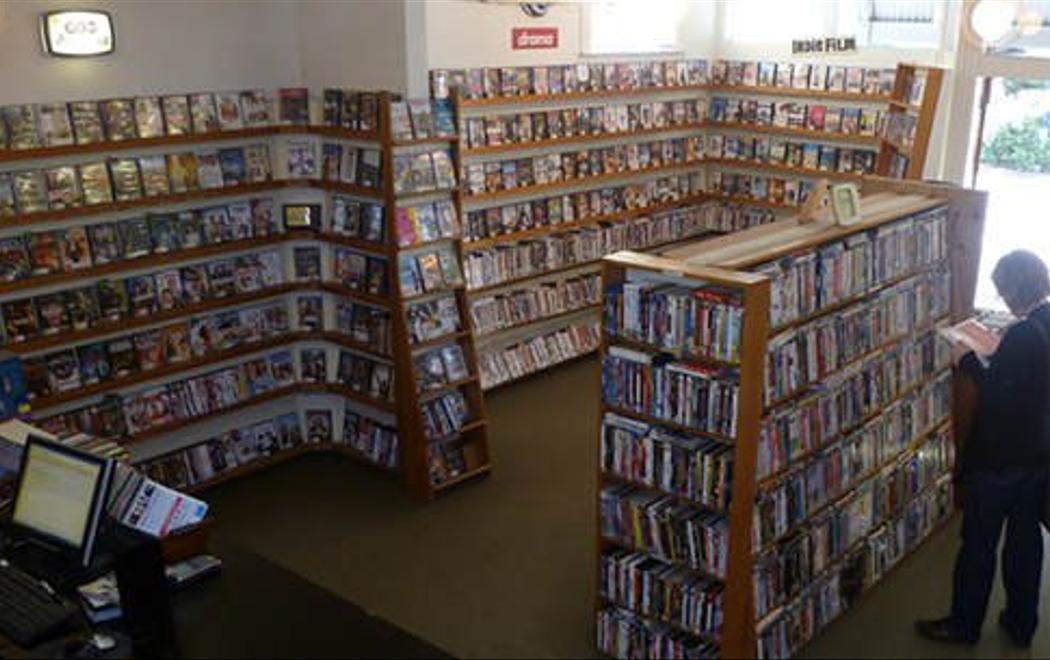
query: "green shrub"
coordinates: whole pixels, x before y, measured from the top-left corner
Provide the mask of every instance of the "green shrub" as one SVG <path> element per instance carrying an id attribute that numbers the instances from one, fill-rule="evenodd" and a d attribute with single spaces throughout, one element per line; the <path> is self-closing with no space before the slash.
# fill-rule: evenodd
<path id="1" fill-rule="evenodd" d="M 1039 118 L 1029 118 L 1017 123 L 1004 124 L 982 148 L 981 161 L 986 164 L 1024 172 L 1050 172 L 1050 140 L 1043 129 Z"/>

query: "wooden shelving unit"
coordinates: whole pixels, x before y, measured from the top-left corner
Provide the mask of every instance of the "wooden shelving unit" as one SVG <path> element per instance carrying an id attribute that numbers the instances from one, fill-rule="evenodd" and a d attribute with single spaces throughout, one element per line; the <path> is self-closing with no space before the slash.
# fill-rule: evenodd
<path id="1" fill-rule="evenodd" d="M 922 179 L 927 153 L 943 82 L 944 73 L 942 69 L 901 63 L 897 68 L 894 90 L 889 103 L 888 115 L 885 124 L 887 131 L 882 137 L 876 172 L 882 176 L 917 180 Z M 895 116 L 908 117 L 907 121 L 915 125 L 909 133 L 913 136 L 906 143 L 893 139 L 888 133 Z M 913 85 L 921 86 L 917 93 L 913 93 Z"/>
<path id="2" fill-rule="evenodd" d="M 643 643 L 629 649 L 617 648 L 600 626 L 605 608 L 629 608 L 629 604 L 602 591 L 614 579 L 602 570 L 602 563 L 619 549 L 636 552 L 662 562 L 702 582 L 715 582 L 719 585 L 720 615 L 725 622 L 720 630 L 704 630 L 702 634 L 681 625 L 670 625 L 675 631 L 691 635 L 714 646 L 707 653 L 721 657 L 749 657 L 754 647 L 754 627 L 750 625 L 751 597 L 751 503 L 755 495 L 755 470 L 762 406 L 762 367 L 768 332 L 769 281 L 765 277 L 685 264 L 679 261 L 622 251 L 605 259 L 603 280 L 609 289 L 628 281 L 641 280 L 695 288 L 713 287 L 732 293 L 743 310 L 743 326 L 739 333 L 740 363 L 726 381 L 738 384 L 736 436 L 727 438 L 611 403 L 602 395 L 602 418 L 598 431 L 599 439 L 606 437 L 604 414 L 609 413 L 690 437 L 712 440 L 732 453 L 732 480 L 728 511 L 712 507 L 663 488 L 607 473 L 602 467 L 605 458 L 599 456 L 598 555 L 599 593 L 595 608 L 598 624 L 598 651 L 608 655 L 644 655 Z M 647 547 L 647 543 L 628 545 L 603 533 L 602 497 L 605 487 L 629 486 L 648 502 L 661 497 L 674 500 L 683 516 L 715 515 L 728 522 L 730 533 L 727 544 L 718 551 L 725 565 L 725 575 L 717 575 L 680 561 L 670 561 Z M 601 350 L 603 359 L 618 345 L 659 355 L 664 349 L 628 339 L 605 326 Z M 686 367 L 699 370 L 724 369 L 721 361 L 689 356 L 678 361 Z M 669 624 L 675 619 L 637 612 L 638 620 Z"/>
<path id="3" fill-rule="evenodd" d="M 460 153 L 466 163 L 491 162 L 531 156 L 543 149 L 563 151 L 578 145 L 580 151 L 613 143 L 632 143 L 668 136 L 708 136 L 721 134 L 746 140 L 757 137 L 843 149 L 853 158 L 851 150 L 865 150 L 873 157 L 877 168 L 882 168 L 879 151 L 887 148 L 886 140 L 880 135 L 793 127 L 753 121 L 715 121 L 701 115 L 694 120 L 669 113 L 658 125 L 632 130 L 596 130 L 593 125 L 579 133 L 528 139 L 529 133 L 511 134 L 500 128 L 493 139 L 486 128 L 480 142 L 466 143 L 466 117 L 490 119 L 529 114 L 574 111 L 586 113 L 602 102 L 607 111 L 614 106 L 641 103 L 710 100 L 717 97 L 734 100 L 750 98 L 770 103 L 782 100 L 813 106 L 860 108 L 866 113 L 888 113 L 903 105 L 898 101 L 906 67 L 902 65 L 896 72 L 896 89 L 892 95 L 763 85 L 716 84 L 711 83 L 676 86 L 657 85 L 626 89 L 609 89 L 464 99 L 454 88 L 451 95 L 461 121 L 464 146 Z M 768 181 L 795 181 L 804 196 L 808 184 L 826 178 L 835 181 L 863 182 L 868 175 L 858 171 L 839 171 L 837 162 L 831 169 L 796 166 L 770 160 L 738 159 L 713 155 L 705 146 L 705 154 L 689 164 L 663 165 L 657 168 L 602 173 L 588 177 L 463 195 L 463 203 L 471 211 L 503 207 L 566 194 L 637 183 L 662 175 L 691 174 L 705 177 L 705 190 L 691 191 L 683 201 L 607 213 L 595 217 L 514 230 L 465 242 L 462 249 L 468 254 L 554 236 L 577 229 L 594 228 L 615 224 L 629 225 L 661 211 L 700 205 L 721 205 L 741 216 L 783 215 L 797 209 L 800 203 L 788 203 L 777 198 L 727 194 L 712 188 L 711 172 L 764 176 Z M 581 262 L 469 288 L 470 298 L 495 291 L 561 272 L 567 273 L 590 264 Z M 924 123 L 932 123 L 936 107 L 936 93 L 929 106 L 910 106 L 908 111 L 920 114 Z M 546 332 L 549 326 L 536 322 L 538 332 Z M 809 109 L 803 108 L 808 126 Z M 916 152 L 918 162 L 926 157 Z"/>
<path id="4" fill-rule="evenodd" d="M 252 196 L 318 191 L 382 205 L 384 214 L 384 239 L 380 242 L 335 233 L 329 226 L 297 229 L 93 265 L 82 270 L 59 272 L 0 283 L 0 296 L 5 302 L 36 297 L 48 291 L 109 278 L 134 277 L 237 254 L 248 255 L 277 250 L 284 272 L 277 285 L 206 299 L 149 314 L 131 315 L 54 333 L 5 342 L 4 348 L 26 358 L 46 357 L 68 348 L 82 349 L 90 342 L 132 338 L 134 333 L 259 304 L 273 304 L 285 308 L 291 320 L 299 296 L 321 296 L 323 310 L 338 300 L 364 304 L 368 309 L 387 310 L 392 328 L 389 346 L 370 345 L 329 327 L 301 329 L 292 320 L 288 331 L 138 371 L 104 379 L 73 389 L 52 391 L 32 399 L 33 410 L 43 415 L 64 415 L 113 395 L 168 385 L 225 366 L 235 366 L 241 358 L 291 349 L 301 345 L 320 346 L 329 355 L 328 382 L 298 382 L 247 396 L 221 408 L 130 433 L 118 439 L 122 444 L 155 447 L 143 461 L 188 449 L 184 442 L 157 454 L 155 446 L 180 433 L 221 426 L 227 414 L 250 409 L 261 411 L 288 399 L 300 407 L 313 396 L 337 397 L 376 414 L 375 420 L 396 420 L 400 457 L 398 470 L 411 494 L 423 501 L 489 469 L 485 415 L 462 286 L 451 291 L 459 300 L 463 330 L 441 340 L 462 346 L 472 375 L 452 385 L 466 392 L 472 414 L 464 427 L 462 443 L 474 447 L 477 461 L 439 484 L 429 480 L 429 451 L 423 433 L 420 405 L 429 395 L 416 393 L 412 357 L 419 349 L 440 346 L 438 342 L 409 347 L 405 322 L 406 299 L 398 291 L 398 255 L 394 218 L 396 206 L 426 197 L 421 195 L 394 196 L 392 162 L 395 151 L 442 147 L 459 149 L 456 139 L 392 140 L 390 126 L 391 94 L 379 92 L 378 130 L 365 132 L 329 126 L 277 125 L 249 129 L 24 150 L 0 150 L 0 165 L 9 170 L 41 168 L 49 158 L 96 162 L 113 153 L 134 157 L 146 150 L 185 150 L 187 146 L 232 146 L 268 141 L 274 170 L 278 144 L 269 140 L 283 135 L 355 143 L 355 148 L 372 148 L 382 156 L 381 186 L 376 188 L 320 178 L 289 178 L 278 175 L 270 180 L 117 202 L 15 215 L 0 223 L 0 233 L 90 224 L 112 214 L 131 212 L 164 212 L 197 204 L 198 208 Z M 387 293 L 353 289 L 340 281 L 291 279 L 291 246 L 318 246 L 324 262 L 337 247 L 386 260 Z M 333 349 L 337 356 L 342 349 L 391 366 L 396 394 L 390 402 L 332 380 L 336 370 L 331 357 Z M 217 476 L 194 487 L 205 488 L 311 451 L 337 451 L 372 464 L 366 456 L 335 440 L 282 451 Z M 458 239 L 450 244 L 458 250 Z"/>
<path id="5" fill-rule="evenodd" d="M 380 115 L 383 177 L 388 239 L 390 243 L 389 281 L 396 292 L 393 323 L 395 378 L 398 404 L 399 433 L 406 484 L 417 499 L 428 500 L 458 483 L 489 474 L 491 466 L 487 437 L 487 416 L 472 333 L 457 332 L 434 341 L 413 345 L 407 322 L 409 308 L 413 302 L 450 294 L 455 298 L 461 328 L 469 331 L 471 322 L 464 283 L 442 290 L 407 296 L 399 289 L 400 262 L 414 250 L 426 248 L 451 250 L 462 274 L 461 242 L 459 236 L 398 247 L 398 231 L 394 219 L 398 208 L 412 205 L 415 200 L 445 196 L 453 201 L 456 218 L 462 228 L 462 210 L 459 189 L 421 193 L 398 194 L 395 190 L 394 159 L 402 150 L 436 147 L 450 150 L 458 182 L 460 178 L 460 145 L 457 137 L 395 142 L 392 135 L 391 108 L 392 98 L 384 92 L 380 102 Z M 422 391 L 416 375 L 415 359 L 422 353 L 438 349 L 442 346 L 453 346 L 462 351 L 469 377 L 445 384 L 440 390 L 456 390 L 464 396 L 469 416 L 455 436 L 465 466 L 461 473 L 450 473 L 439 479 L 435 478 L 433 467 L 442 460 L 439 447 L 427 437 L 421 405 L 442 392 Z M 449 438 L 442 438 L 440 443 L 449 444 Z"/>
<path id="6" fill-rule="evenodd" d="M 645 425 L 628 434 L 615 418 L 600 425 L 598 530 L 632 523 L 625 508 L 612 520 L 612 502 L 628 502 L 658 530 L 657 515 L 723 517 L 727 537 L 718 554 L 726 558 L 725 575 L 713 574 L 661 554 L 644 536 L 646 527 L 634 532 L 635 543 L 598 536 L 599 588 L 597 603 L 599 652 L 646 656 L 645 647 L 602 647 L 620 630 L 620 640 L 653 640 L 662 628 L 686 636 L 682 642 L 724 657 L 786 657 L 794 655 L 943 525 L 951 511 L 951 471 L 954 458 L 952 384 L 949 354 L 935 328 L 970 316 L 987 194 L 948 186 L 866 177 L 862 185 L 861 223 L 838 228 L 827 210 L 811 225 L 795 218 L 666 251 L 661 258 L 622 251 L 605 259 L 606 318 L 618 320 L 603 332 L 602 413 Z M 742 310 L 737 359 L 702 357 L 725 342 L 695 343 L 663 346 L 624 333 L 626 310 L 675 309 L 642 297 L 663 283 L 668 296 L 703 287 L 714 290 L 697 300 L 737 300 Z M 612 463 L 631 465 L 631 443 L 641 443 L 649 427 L 658 431 L 652 442 L 670 442 L 668 434 L 697 441 L 679 446 L 675 461 L 725 447 L 732 451 L 731 497 L 726 511 L 660 486 L 660 472 L 649 482 L 624 477 Z M 659 610 L 669 602 L 684 609 L 689 597 L 650 600 L 652 610 L 643 611 L 644 587 L 628 603 L 607 590 L 615 579 L 628 580 L 643 558 L 673 566 L 694 590 L 720 584 L 720 631 L 682 626 L 678 611 Z M 664 417 L 668 399 L 656 399 L 657 368 L 668 374 L 705 374 L 705 382 L 738 383 L 736 433 L 730 439 L 687 420 Z M 848 348 L 816 347 L 830 372 L 814 383 L 805 374 L 806 366 L 778 358 L 790 341 L 823 324 L 861 324 L 878 316 L 880 307 L 911 290 L 923 301 L 893 325 Z M 879 372 L 901 356 L 921 354 L 925 360 L 872 394 L 871 401 L 836 417 L 834 425 L 812 419 L 805 446 L 796 432 L 778 431 L 809 407 L 815 409 L 860 387 L 861 376 L 851 385 L 856 364 Z M 807 268 L 813 254 L 842 259 L 844 246 L 873 265 L 868 284 L 826 280 L 813 303 L 789 297 L 794 268 Z M 870 456 L 839 473 L 836 482 L 808 483 L 821 461 L 857 443 L 853 456 Z M 783 369 L 802 368 L 801 386 L 770 397 Z M 818 535 L 826 551 L 820 563 L 804 562 L 798 551 Z M 884 250 L 902 255 L 907 244 L 909 257 L 891 266 L 875 266 Z M 789 503 L 793 488 L 804 495 L 797 507 Z M 682 328 L 673 319 L 658 316 L 669 328 Z M 898 495 L 891 503 L 878 494 L 892 491 Z M 820 612 L 820 618 L 802 620 L 806 612 Z M 898 429 L 882 440 L 881 427 Z M 647 457 L 662 450 L 646 445 Z M 794 565 L 801 572 L 780 575 Z M 714 328 L 697 321 L 691 328 Z"/>

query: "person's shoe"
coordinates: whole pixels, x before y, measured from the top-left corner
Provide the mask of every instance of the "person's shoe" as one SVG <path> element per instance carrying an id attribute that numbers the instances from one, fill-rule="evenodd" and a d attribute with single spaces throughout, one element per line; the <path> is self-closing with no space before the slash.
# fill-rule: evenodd
<path id="1" fill-rule="evenodd" d="M 1025 649 L 1030 648 L 1032 641 L 1032 635 L 1025 636 L 1018 633 L 1007 617 L 1005 609 L 1000 612 L 998 620 L 999 626 L 1007 635 L 1013 645 L 1021 649 Z"/>
<path id="2" fill-rule="evenodd" d="M 979 640 L 967 636 L 960 624 L 950 617 L 946 617 L 938 620 L 917 620 L 914 625 L 916 633 L 922 637 L 937 642 L 959 644 L 974 645 Z"/>

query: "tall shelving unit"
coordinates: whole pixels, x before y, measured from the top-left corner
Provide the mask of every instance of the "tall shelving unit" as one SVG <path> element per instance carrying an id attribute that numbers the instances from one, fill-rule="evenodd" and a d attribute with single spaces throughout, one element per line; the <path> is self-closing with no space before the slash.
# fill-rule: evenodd
<path id="1" fill-rule="evenodd" d="M 466 227 L 465 258 L 526 245 L 552 250 L 565 236 L 585 241 L 586 232 L 619 227 L 628 231 L 660 213 L 693 208 L 697 218 L 687 231 L 664 240 L 611 242 L 566 263 L 493 281 L 467 282 L 469 307 L 495 313 L 515 296 L 528 302 L 531 288 L 598 273 L 597 258 L 621 248 L 662 251 L 701 235 L 735 231 L 781 217 L 802 205 L 817 179 L 861 183 L 873 173 L 885 173 L 885 119 L 900 110 L 907 79 L 920 69 L 926 72 L 926 93 L 921 104 L 908 107 L 920 125 L 912 158 L 916 165 L 905 177 L 918 179 L 936 109 L 942 70 L 902 64 L 895 70 L 863 69 L 864 86 L 843 67 L 818 67 L 829 80 L 836 68 L 839 81 L 822 87 L 802 86 L 779 71 L 779 66 L 804 67 L 809 77 L 811 63 L 713 62 L 673 62 L 655 63 L 655 72 L 632 83 L 623 82 L 632 66 L 645 73 L 654 63 L 609 63 L 589 66 L 591 86 L 583 91 L 553 90 L 554 70 L 572 67 L 507 68 L 474 72 L 435 72 L 435 89 L 449 88 L 460 118 Z M 546 182 L 502 189 L 505 171 L 536 155 L 577 151 L 684 136 L 696 146 L 686 161 L 649 170 L 603 172 L 575 180 Z M 500 359 L 504 348 L 526 346 L 560 327 L 593 323 L 596 301 L 586 300 L 573 307 L 530 310 L 525 320 L 481 324 L 475 335 L 482 360 L 494 356 L 486 388 L 498 387 L 562 361 L 531 360 L 536 351 L 523 350 L 529 360 Z M 500 228 L 503 207 L 584 190 L 617 189 L 627 183 L 680 175 L 688 182 L 674 198 L 558 222 L 537 219 L 525 227 Z M 617 124 L 616 106 L 671 101 L 662 119 L 641 125 L 642 111 L 630 110 L 626 124 Z M 570 128 L 572 118 L 589 113 L 600 107 L 611 126 Z M 500 163 L 476 189 L 468 168 L 489 162 Z M 532 114 L 528 126 L 546 126 L 549 133 L 538 136 L 514 117 Z M 511 95 L 498 84 L 504 77 L 513 79 Z M 686 65 L 687 80 L 666 78 L 680 75 L 679 63 Z M 595 341 L 573 357 L 598 350 Z M 535 81 L 543 68 L 543 87 Z"/>
<path id="2" fill-rule="evenodd" d="M 750 597 L 750 505 L 755 493 L 754 474 L 762 405 L 762 358 L 768 331 L 769 281 L 762 276 L 694 266 L 659 257 L 623 252 L 604 259 L 604 281 L 607 290 L 618 290 L 626 282 L 677 287 L 683 297 L 712 288 L 732 297 L 742 311 L 742 328 L 737 328 L 738 361 L 689 354 L 684 344 L 671 348 L 673 362 L 660 364 L 668 348 L 611 332 L 608 320 L 618 302 L 606 298 L 606 322 L 601 351 L 604 359 L 619 347 L 650 356 L 652 368 L 632 377 L 640 405 L 630 409 L 603 396 L 598 433 L 602 447 L 598 473 L 600 495 L 598 520 L 599 594 L 597 604 L 599 651 L 621 657 L 651 657 L 651 648 L 661 647 L 660 657 L 680 655 L 694 642 L 708 647 L 704 654 L 742 658 L 754 644 L 754 629 L 748 625 Z M 718 373 L 718 380 L 735 388 L 735 435 L 707 432 L 694 425 L 674 421 L 648 410 L 658 368 L 677 368 L 685 372 Z M 648 444 L 635 459 L 645 461 L 650 479 L 618 475 L 602 467 L 615 452 L 607 415 L 622 416 L 646 427 L 644 433 L 661 430 L 665 441 L 662 463 L 657 457 L 658 448 Z M 706 456 L 719 451 L 730 452 L 732 479 L 727 509 L 702 500 L 700 479 L 711 479 L 712 468 L 701 468 Z M 665 574 L 667 593 L 676 593 L 662 604 L 671 611 L 659 611 L 662 603 L 649 599 L 649 612 L 642 608 L 641 577 L 624 575 L 632 566 L 640 567 L 649 562 L 653 581 Z M 602 507 L 607 493 L 639 504 L 635 519 L 619 521 L 629 530 L 619 535 L 609 534 Z M 697 537 L 681 530 L 693 520 L 713 530 L 730 531 L 727 545 L 702 563 L 690 558 L 707 555 Z M 690 589 L 709 591 L 720 604 L 703 615 L 690 601 Z M 675 484 L 687 481 L 690 487 L 671 489 L 656 464 L 675 473 Z M 617 611 L 626 609 L 638 615 L 641 627 L 635 627 Z M 726 571 L 697 570 L 696 563 L 723 564 Z M 623 568 L 619 574 L 602 564 L 614 556 Z M 618 639 L 632 639 L 627 648 L 617 648 Z M 647 546 L 645 535 L 662 540 Z M 687 640 L 676 650 L 673 639 Z M 713 546 L 719 543 L 716 539 L 704 539 Z M 649 637 L 638 631 L 649 628 Z M 616 552 L 635 554 L 617 557 Z M 611 386 L 606 378 L 602 390 Z"/>
<path id="3" fill-rule="evenodd" d="M 394 325 L 396 380 L 400 410 L 399 418 L 406 480 L 411 491 L 420 499 L 430 499 L 439 492 L 464 481 L 487 474 L 491 468 L 487 440 L 487 418 L 478 369 L 464 285 L 461 281 L 439 291 L 407 296 L 397 288 Z M 436 146 L 451 149 L 453 165 L 459 162 L 459 137 L 437 137 L 418 140 L 395 140 L 392 133 L 391 108 L 392 98 L 385 93 L 381 98 L 381 131 L 384 195 L 390 245 L 390 282 L 398 282 L 401 259 L 411 258 L 411 250 L 439 246 L 452 251 L 457 262 L 461 263 L 460 235 L 399 247 L 395 219 L 399 207 L 421 199 L 448 198 L 452 200 L 460 227 L 463 223 L 459 187 L 414 195 L 399 194 L 395 191 L 394 160 L 397 155 Z M 460 330 L 416 344 L 412 341 L 408 327 L 407 316 L 410 305 L 450 294 L 454 296 Z M 469 376 L 446 384 L 434 391 L 423 391 L 417 378 L 415 362 L 423 352 L 438 350 L 443 346 L 459 346 L 464 355 Z M 451 437 L 427 438 L 421 407 L 425 401 L 448 390 L 460 391 L 465 397 L 468 413 L 463 425 Z M 441 444 L 455 443 L 464 449 L 464 467 L 443 481 L 435 483 L 431 469 Z"/>
<path id="4" fill-rule="evenodd" d="M 738 436 L 732 444 L 732 494 L 721 552 L 744 565 L 730 573 L 721 596 L 722 627 L 712 640 L 671 625 L 671 638 L 687 645 L 719 642 L 718 651 L 728 657 L 791 657 L 946 522 L 952 508 L 951 472 L 955 456 L 952 425 L 953 391 L 949 354 L 935 328 L 970 314 L 986 194 L 945 186 L 874 179 L 864 181 L 861 224 L 838 228 L 825 217 L 813 225 L 793 219 L 669 251 L 659 259 L 624 252 L 607 258 L 606 311 L 627 308 L 620 280 L 677 284 L 666 296 L 692 295 L 700 283 L 732 292 L 733 278 L 750 274 L 770 290 L 761 307 L 744 306 L 738 371 L 740 386 Z M 674 390 L 656 388 L 665 373 L 686 374 L 693 357 L 673 346 L 650 346 L 610 335 L 607 322 L 602 394 L 604 409 L 655 427 L 620 443 L 623 457 L 635 445 L 651 461 L 660 455 L 658 439 L 672 433 L 700 435 L 695 428 L 655 414 L 674 402 Z M 602 648 L 607 639 L 650 640 L 661 622 L 639 608 L 657 583 L 658 570 L 644 584 L 638 574 L 662 559 L 658 540 L 641 547 L 648 565 L 612 553 L 607 542 L 599 538 L 600 584 L 629 579 L 635 602 L 617 602 L 619 639 L 610 634 L 606 603 L 599 597 L 599 650 L 615 655 L 645 656 L 646 647 Z M 611 525 L 607 491 L 623 482 L 609 467 L 609 424 L 600 432 L 599 471 L 599 527 Z M 629 306 L 636 319 L 652 313 L 672 339 L 687 307 L 649 301 L 642 295 Z M 634 505 L 648 521 L 635 534 L 654 528 L 667 505 L 635 495 Z M 647 414 L 608 405 L 626 392 L 650 391 Z M 672 461 L 676 475 L 687 457 L 711 451 L 710 445 L 684 444 Z M 683 609 L 696 595 L 684 589 L 706 576 L 686 573 L 678 581 Z M 758 348 L 748 344 L 748 331 L 765 324 Z M 624 372 L 635 375 L 628 390 L 614 388 Z M 759 380 L 758 392 L 745 393 L 747 379 Z M 726 378 L 726 365 L 719 372 L 704 371 L 710 379 Z M 693 355 L 716 344 L 689 344 Z M 633 361 L 634 372 L 624 371 L 623 360 Z M 607 572 L 619 560 L 619 573 Z"/>
<path id="5" fill-rule="evenodd" d="M 248 461 L 196 480 L 191 487 L 200 490 L 312 451 L 336 451 L 381 469 L 400 472 L 410 492 L 421 501 L 489 469 L 484 402 L 477 387 L 476 364 L 460 287 L 455 293 L 463 330 L 447 340 L 462 346 L 472 376 L 462 384 L 471 408 L 468 423 L 440 441 L 473 446 L 471 469 L 436 482 L 429 477 L 430 451 L 421 427 L 421 396 L 414 386 L 411 346 L 405 330 L 405 300 L 397 290 L 399 253 L 393 216 L 400 200 L 393 193 L 391 162 L 396 152 L 440 144 L 455 147 L 456 139 L 395 142 L 389 128 L 391 94 L 375 91 L 377 125 L 372 131 L 310 124 L 272 125 L 254 128 L 18 150 L 0 148 L 0 173 L 100 162 L 118 156 L 130 158 L 260 144 L 267 146 L 267 178 L 192 190 L 91 205 L 23 212 L 20 208 L 0 222 L 0 240 L 31 232 L 75 230 L 148 214 L 175 214 L 181 211 L 201 212 L 256 199 L 273 218 L 244 235 L 202 241 L 192 247 L 160 248 L 146 235 L 146 253 L 136 256 L 118 253 L 117 257 L 36 274 L 30 272 L 0 282 L 0 304 L 33 300 L 26 308 L 35 321 L 46 296 L 87 285 L 94 303 L 106 282 L 124 278 L 147 278 L 152 288 L 157 274 L 225 259 L 245 259 L 246 268 L 271 254 L 277 266 L 259 283 L 260 273 L 235 275 L 256 280 L 254 285 L 219 295 L 181 299 L 163 307 L 158 296 L 149 313 L 137 313 L 126 301 L 123 313 L 20 336 L 9 322 L 2 346 L 25 360 L 31 381 L 45 388 L 31 399 L 32 417 L 69 432 L 85 430 L 117 441 L 132 451 L 133 460 L 153 465 L 170 458 L 188 468 L 188 451 L 210 438 L 226 434 L 235 419 L 244 427 L 258 423 L 262 414 L 296 413 L 295 445 L 272 443 Z M 200 352 L 165 358 L 149 367 L 142 366 L 137 341 L 147 333 L 159 334 L 175 324 L 188 333 L 191 322 L 217 323 L 220 316 L 264 309 L 274 315 L 275 326 L 224 345 L 209 344 Z M 330 177 L 317 165 L 314 176 L 289 175 L 282 150 L 290 140 L 338 143 L 375 152 L 381 158 L 378 188 Z M 369 240 L 335 231 L 330 223 L 333 195 L 383 208 L 383 239 Z M 334 429 L 347 420 L 336 405 L 351 402 L 400 454 L 380 460 L 356 448 Z M 329 264 L 338 248 L 385 262 L 386 291 L 338 282 Z M 84 349 L 102 347 L 107 372 L 75 387 L 55 387 L 51 358 L 67 350 L 75 370 L 83 370 Z M 339 359 L 342 351 L 378 365 L 389 364 L 396 395 L 385 395 L 381 377 L 363 385 L 340 382 Z M 370 331 L 385 339 L 362 340 L 332 322 L 338 301 L 381 313 Z M 196 380 L 202 394 L 211 375 L 228 370 L 244 383 L 216 402 L 189 405 L 186 393 Z M 281 227 L 281 206 L 321 200 L 325 220 L 305 228 Z M 148 391 L 150 404 L 166 410 L 164 422 L 126 429 L 128 400 Z M 321 270 L 313 278 L 299 279 L 293 257 L 296 246 L 319 250 Z M 272 366 L 283 369 L 282 379 L 267 387 L 243 365 L 280 354 Z M 305 378 L 301 348 L 320 347 L 326 377 L 320 381 Z M 113 345 L 135 341 L 134 368 L 110 373 Z M 298 306 L 304 296 L 320 300 L 319 321 L 301 328 Z M 319 441 L 301 420 L 311 410 L 327 415 Z"/>
<path id="6" fill-rule="evenodd" d="M 920 180 L 923 176 L 926 156 L 943 82 L 944 73 L 943 69 L 907 64 L 899 64 L 897 70 L 894 89 L 889 102 L 888 116 L 881 140 L 877 172 L 882 176 L 903 179 Z"/>
<path id="7" fill-rule="evenodd" d="M 483 145 L 473 144 L 462 150 L 464 169 L 494 162 L 513 168 L 516 160 L 551 154 L 573 154 L 629 143 L 637 150 L 639 144 L 662 140 L 676 140 L 681 147 L 679 158 L 648 168 L 623 162 L 578 176 L 495 191 L 466 191 L 462 200 L 469 216 L 513 205 L 530 204 L 539 199 L 558 205 L 563 198 L 573 205 L 572 196 L 596 194 L 603 189 L 638 189 L 659 180 L 676 179 L 675 193 L 649 199 L 639 205 L 612 206 L 560 221 L 502 231 L 464 243 L 465 267 L 474 254 L 533 245 L 539 250 L 558 252 L 557 241 L 567 241 L 565 251 L 577 253 L 552 267 L 544 267 L 493 282 L 474 282 L 468 289 L 470 305 L 499 305 L 504 297 L 528 296 L 530 290 L 558 287 L 568 281 L 592 277 L 600 271 L 599 259 L 611 248 L 604 247 L 601 232 L 630 231 L 630 226 L 658 214 L 682 211 L 701 203 L 702 142 L 697 141 L 703 123 L 697 104 L 701 84 L 662 85 L 637 89 L 596 90 L 487 98 L 465 98 L 454 92 L 463 139 L 469 139 L 470 123 L 484 117 L 490 122 L 527 113 L 542 113 L 558 122 L 567 117 L 579 117 L 583 127 L 569 126 L 571 119 L 564 122 L 567 135 Z M 488 372 L 500 374 L 484 383 L 489 388 L 506 384 L 556 364 L 589 354 L 597 349 L 597 291 L 568 309 L 558 308 L 529 313 L 532 317 L 476 334 L 480 351 L 506 369 L 490 368 Z M 697 222 L 683 229 L 660 232 L 648 240 L 643 236 L 616 238 L 621 247 L 646 248 L 669 244 L 708 232 L 705 226 Z M 617 105 L 666 103 L 667 116 L 659 126 L 629 126 L 626 106 L 619 120 L 611 115 Z M 605 109 L 605 120 L 590 119 L 588 114 Z M 508 348 L 522 347 L 508 359 L 501 358 Z M 670 109 L 676 103 L 681 115 L 675 120 Z M 567 335 L 575 335 L 571 342 L 557 341 Z"/>

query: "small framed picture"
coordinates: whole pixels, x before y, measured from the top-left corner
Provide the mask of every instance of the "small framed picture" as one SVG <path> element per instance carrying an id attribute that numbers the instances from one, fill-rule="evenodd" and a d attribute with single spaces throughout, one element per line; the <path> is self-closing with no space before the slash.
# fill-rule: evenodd
<path id="1" fill-rule="evenodd" d="M 317 204 L 295 204 L 295 205 L 283 205 L 283 219 L 285 230 L 304 229 L 320 229 L 322 217 L 321 205 Z"/>
<path id="2" fill-rule="evenodd" d="M 832 185 L 831 190 L 832 207 L 837 224 L 841 226 L 848 226 L 856 224 L 861 220 L 860 197 L 857 185 L 853 183 Z"/>

